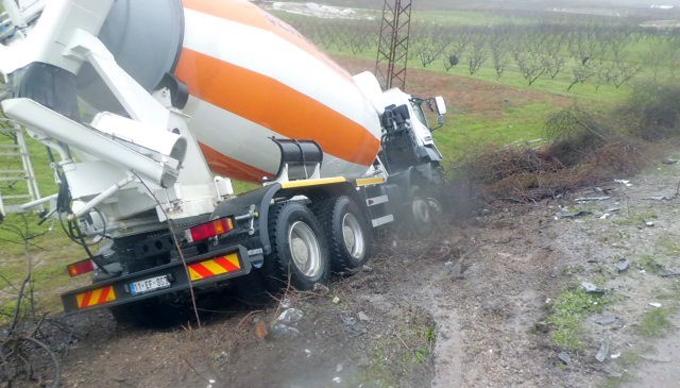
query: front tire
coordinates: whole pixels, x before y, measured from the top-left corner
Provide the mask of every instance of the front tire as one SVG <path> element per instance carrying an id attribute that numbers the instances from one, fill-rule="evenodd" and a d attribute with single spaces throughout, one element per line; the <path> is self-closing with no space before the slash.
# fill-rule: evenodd
<path id="1" fill-rule="evenodd" d="M 408 202 L 403 212 L 405 221 L 403 225 L 408 227 L 415 235 L 425 235 L 431 233 L 439 222 L 443 212 L 441 203 L 436 199 L 425 194 L 419 187 L 416 186 L 411 189 Z"/>
<path id="2" fill-rule="evenodd" d="M 264 270 L 267 277 L 269 288 L 277 290 L 286 285 L 289 279 L 292 285 L 299 290 L 312 290 L 316 283 L 327 283 L 330 272 L 330 261 L 327 243 L 318 220 L 312 211 L 302 203 L 289 202 L 284 204 L 275 206 L 271 211 L 269 223 L 269 234 L 272 247 L 272 251 L 265 261 Z"/>

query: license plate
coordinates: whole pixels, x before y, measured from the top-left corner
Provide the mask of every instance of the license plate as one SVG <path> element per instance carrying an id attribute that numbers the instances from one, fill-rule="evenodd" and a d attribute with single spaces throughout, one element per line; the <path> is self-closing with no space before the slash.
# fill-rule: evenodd
<path id="1" fill-rule="evenodd" d="M 150 292 L 161 289 L 169 288 L 171 285 L 167 275 L 165 275 L 134 282 L 129 284 L 130 291 L 133 296 L 142 294 Z"/>

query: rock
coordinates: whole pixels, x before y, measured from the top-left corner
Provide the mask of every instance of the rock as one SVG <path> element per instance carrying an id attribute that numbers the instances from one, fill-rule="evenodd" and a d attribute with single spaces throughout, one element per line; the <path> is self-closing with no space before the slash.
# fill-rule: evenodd
<path id="1" fill-rule="evenodd" d="M 621 353 L 616 353 L 614 354 L 613 354 L 609 357 L 614 360 L 619 358 L 621 357 Z"/>
<path id="2" fill-rule="evenodd" d="M 307 358 L 310 358 L 312 354 L 311 350 L 307 349 L 304 349 L 305 354 Z"/>
<path id="3" fill-rule="evenodd" d="M 596 317 L 594 321 L 599 325 L 604 326 L 609 326 L 614 324 L 618 321 L 617 317 L 611 314 L 603 314 L 597 317 Z"/>
<path id="4" fill-rule="evenodd" d="M 585 217 L 593 214 L 592 212 L 583 210 L 580 211 L 570 212 L 566 210 L 563 210 L 557 214 L 556 217 L 558 219 L 573 219 Z"/>
<path id="5" fill-rule="evenodd" d="M 333 378 L 332 381 L 337 384 L 341 384 L 342 383 L 342 379 L 339 377 L 337 376 Z"/>
<path id="6" fill-rule="evenodd" d="M 313 291 L 322 295 L 325 295 L 329 293 L 330 291 L 328 287 L 327 286 L 320 283 L 315 283 L 313 289 Z"/>
<path id="7" fill-rule="evenodd" d="M 255 327 L 255 332 L 256 336 L 260 339 L 265 339 L 269 333 L 267 326 L 264 321 L 258 321 Z"/>
<path id="8" fill-rule="evenodd" d="M 358 316 L 359 321 L 366 322 L 371 320 L 367 314 L 366 314 L 362 311 L 360 311 L 357 316 Z"/>
<path id="9" fill-rule="evenodd" d="M 565 365 L 569 365 L 571 363 L 571 359 L 570 355 L 566 352 L 560 352 L 557 356 L 561 362 L 562 361 Z"/>
<path id="10" fill-rule="evenodd" d="M 345 326 L 350 327 L 351 327 L 357 324 L 357 319 L 350 315 L 341 315 L 341 320 Z"/>
<path id="11" fill-rule="evenodd" d="M 605 361 L 609 356 L 609 350 L 610 346 L 608 340 L 604 340 L 601 344 L 599 349 L 595 357 L 597 361 L 601 362 L 601 363 Z"/>
<path id="12" fill-rule="evenodd" d="M 600 288 L 593 284 L 588 282 L 583 282 L 582 281 L 581 286 L 587 293 L 593 294 L 597 294 L 601 295 L 605 293 L 604 289 Z"/>
<path id="13" fill-rule="evenodd" d="M 334 296 L 336 297 L 333 297 L 332 302 L 334 304 L 339 304 L 340 302 L 340 298 L 338 296 Z"/>
<path id="14" fill-rule="evenodd" d="M 300 335 L 300 331 L 296 328 L 287 325 L 282 323 L 275 323 L 271 330 L 271 334 L 276 337 L 295 337 Z"/>
<path id="15" fill-rule="evenodd" d="M 369 273 L 373 271 L 373 268 L 367 265 L 363 265 L 362 267 L 362 271 L 365 272 Z"/>
<path id="16" fill-rule="evenodd" d="M 547 322 L 541 321 L 539 322 L 538 322 L 534 325 L 534 329 L 536 332 L 546 334 L 550 332 L 550 326 Z"/>
<path id="17" fill-rule="evenodd" d="M 646 198 L 645 198 L 646 200 L 655 201 L 670 201 L 676 198 L 674 197 L 676 196 L 667 196 L 663 195 L 665 196 L 657 196 Z"/>
<path id="18" fill-rule="evenodd" d="M 578 198 L 574 201 L 579 202 L 591 202 L 606 201 L 612 198 L 609 196 L 599 196 L 597 197 L 584 197 Z"/>
<path id="19" fill-rule="evenodd" d="M 667 158 L 662 161 L 663 164 L 668 165 L 674 165 L 678 163 L 678 160 L 673 159 L 671 158 Z"/>
<path id="20" fill-rule="evenodd" d="M 620 259 L 615 265 L 616 268 L 619 273 L 625 272 L 626 271 L 630 268 L 631 264 L 631 263 L 629 260 L 625 259 Z"/>
<path id="21" fill-rule="evenodd" d="M 647 227 L 654 227 L 655 225 L 655 223 L 651 221 L 646 221 L 645 224 Z"/>
<path id="22" fill-rule="evenodd" d="M 615 182 L 624 185 L 626 187 L 631 187 L 634 185 L 632 184 L 631 184 L 629 180 L 621 179 L 616 179 Z"/>
<path id="23" fill-rule="evenodd" d="M 303 318 L 304 314 L 301 310 L 294 308 L 289 308 L 281 313 L 277 319 L 279 322 L 290 325 L 290 324 L 294 324 L 298 322 Z"/>

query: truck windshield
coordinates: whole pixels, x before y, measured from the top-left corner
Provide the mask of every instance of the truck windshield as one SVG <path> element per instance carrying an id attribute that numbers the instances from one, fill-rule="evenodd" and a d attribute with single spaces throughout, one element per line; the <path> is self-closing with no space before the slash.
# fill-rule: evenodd
<path id="1" fill-rule="evenodd" d="M 425 114 L 422 108 L 422 105 L 427 101 L 420 99 L 411 99 L 411 104 L 417 118 L 420 122 L 428 128 L 429 128 L 429 125 Z"/>

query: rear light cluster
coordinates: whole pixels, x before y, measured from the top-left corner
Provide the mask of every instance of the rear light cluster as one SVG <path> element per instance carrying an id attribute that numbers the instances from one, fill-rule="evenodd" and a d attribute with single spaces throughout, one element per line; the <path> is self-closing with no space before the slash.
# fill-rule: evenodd
<path id="1" fill-rule="evenodd" d="M 67 270 L 70 277 L 74 277 L 91 272 L 95 270 L 95 265 L 93 261 L 89 259 L 87 259 L 68 265 Z"/>
<path id="2" fill-rule="evenodd" d="M 208 222 L 208 223 L 195 226 L 186 231 L 186 238 L 190 243 L 199 242 L 223 235 L 228 233 L 235 229 L 233 218 L 228 217 Z"/>

